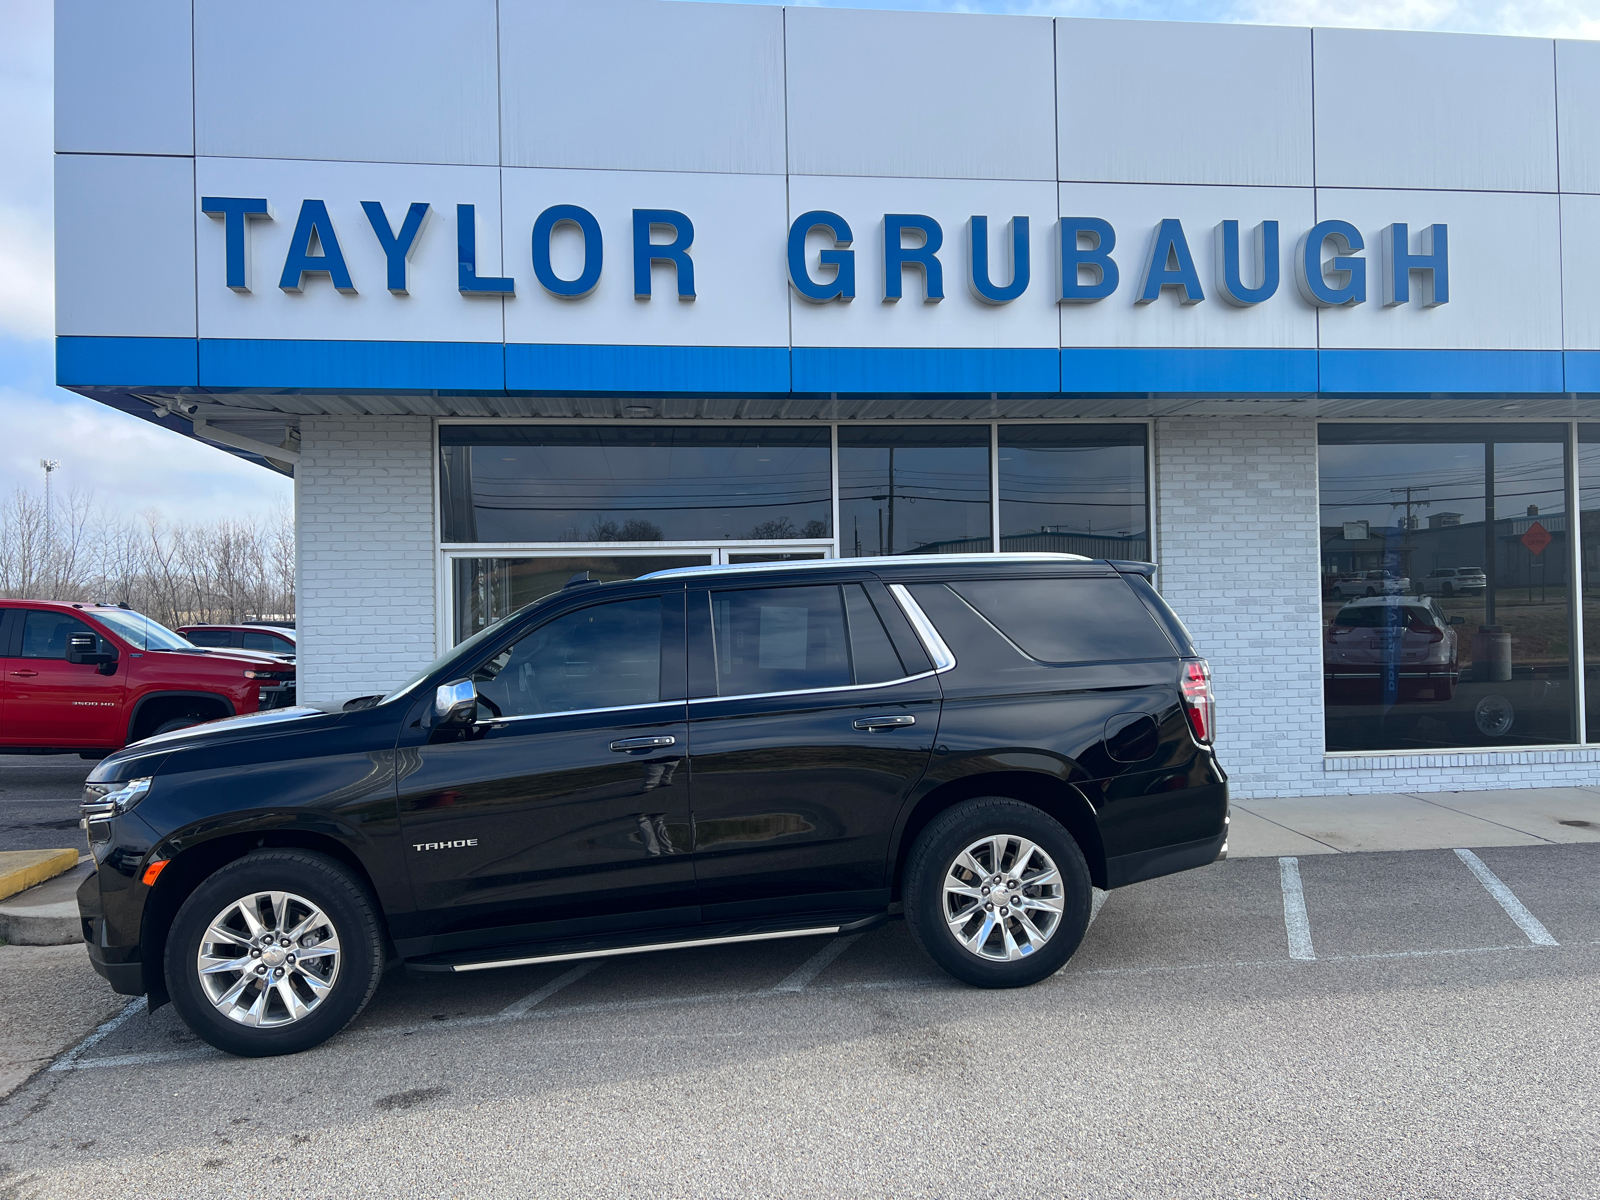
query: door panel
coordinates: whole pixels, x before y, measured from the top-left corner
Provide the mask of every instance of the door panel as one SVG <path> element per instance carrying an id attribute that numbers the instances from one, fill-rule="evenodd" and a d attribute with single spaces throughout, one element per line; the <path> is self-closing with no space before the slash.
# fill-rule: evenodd
<path id="1" fill-rule="evenodd" d="M 884 654 L 851 653 L 846 624 L 858 652 L 867 650 L 861 625 L 844 617 L 840 585 L 689 592 L 692 699 L 688 710 L 696 872 L 705 920 L 734 919 L 783 912 L 877 909 L 888 902 L 888 840 L 905 798 L 927 767 L 939 725 L 940 691 L 936 677 L 856 684 Z M 746 689 L 780 684 L 787 673 L 825 689 L 748 695 Z M 887 643 L 878 625 L 874 642 Z"/>
<path id="2" fill-rule="evenodd" d="M 67 638 L 72 634 L 96 635 L 99 650 L 116 650 L 112 644 L 83 622 L 66 613 L 44 610 L 24 610 L 19 653 L 6 661 L 5 738 L 10 744 L 102 748 L 120 746 L 124 740 L 123 705 L 126 663 L 116 662 L 112 674 L 102 676 L 94 665 L 73 664 L 66 661 Z"/>
<path id="3" fill-rule="evenodd" d="M 480 720 L 464 732 L 442 731 L 401 758 L 412 765 L 399 783 L 401 816 L 418 907 L 417 933 L 434 937 L 430 950 L 696 921 L 688 794 L 682 767 L 687 745 L 683 683 L 682 591 L 596 604 L 559 614 L 494 654 L 473 675 L 481 697 Z M 613 744 L 646 738 L 637 749 Z"/>

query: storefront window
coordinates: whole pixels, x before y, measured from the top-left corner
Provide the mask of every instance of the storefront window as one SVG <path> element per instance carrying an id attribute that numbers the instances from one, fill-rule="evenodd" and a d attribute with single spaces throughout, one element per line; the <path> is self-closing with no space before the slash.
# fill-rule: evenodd
<path id="1" fill-rule="evenodd" d="M 1583 624 L 1584 668 L 1586 703 L 1586 741 L 1600 742 L 1600 424 L 1579 423 L 1578 428 L 1578 466 L 1581 566 L 1581 619 Z"/>
<path id="2" fill-rule="evenodd" d="M 1576 739 L 1568 587 L 1566 425 L 1323 425 L 1320 430 L 1321 579 L 1327 750 L 1390 750 L 1570 743 Z"/>
<path id="3" fill-rule="evenodd" d="M 992 551 L 990 492 L 990 425 L 901 427 L 843 426 L 839 428 L 840 556 L 847 557 L 916 553 L 983 553 Z"/>
<path id="4" fill-rule="evenodd" d="M 768 427 L 538 426 L 444 426 L 440 430 L 443 541 L 457 543 L 573 543 L 827 539 L 832 536 L 829 431 L 825 428 Z"/>
<path id="5" fill-rule="evenodd" d="M 602 581 L 626 580 L 660 570 L 707 565 L 711 560 L 710 554 L 681 554 L 677 555 L 555 556 L 456 559 L 452 563 L 454 598 L 454 641 L 458 643 L 540 597 L 559 591 L 574 575 L 587 571 L 591 579 Z"/>
<path id="6" fill-rule="evenodd" d="M 1149 560 L 1146 485 L 1146 427 L 1142 425 L 1056 425 L 1001 425 L 998 430 L 1001 551 L 1066 552 L 1098 558 Z"/>

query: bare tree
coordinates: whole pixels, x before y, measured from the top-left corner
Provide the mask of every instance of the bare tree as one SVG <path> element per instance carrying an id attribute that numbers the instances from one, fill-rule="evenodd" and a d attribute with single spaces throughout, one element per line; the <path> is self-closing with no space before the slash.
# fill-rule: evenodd
<path id="1" fill-rule="evenodd" d="M 151 509 L 131 519 L 95 504 L 92 496 L 75 490 L 55 505 L 53 520 L 47 521 L 42 498 L 20 488 L 0 505 L 0 597 L 123 602 L 170 626 L 199 622 L 227 623 L 255 619 L 294 619 L 294 519 L 285 505 L 263 518 L 175 524 Z"/>

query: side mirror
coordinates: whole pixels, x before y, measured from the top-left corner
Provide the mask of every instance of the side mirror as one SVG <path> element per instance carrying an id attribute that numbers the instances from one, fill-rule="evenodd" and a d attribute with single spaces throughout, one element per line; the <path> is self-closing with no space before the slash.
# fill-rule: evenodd
<path id="1" fill-rule="evenodd" d="M 116 653 L 102 652 L 98 650 L 98 640 L 94 634 L 73 634 L 68 636 L 67 661 L 75 665 L 105 665 L 116 661 Z"/>
<path id="2" fill-rule="evenodd" d="M 1465 624 L 1465 618 L 1459 615 L 1455 615 L 1450 617 L 1448 621 L 1449 625 L 1454 626 L 1460 626 Z"/>
<path id="3" fill-rule="evenodd" d="M 434 713 L 438 725 L 470 725 L 473 721 L 478 701 L 474 683 L 467 678 L 439 685 L 435 690 Z"/>

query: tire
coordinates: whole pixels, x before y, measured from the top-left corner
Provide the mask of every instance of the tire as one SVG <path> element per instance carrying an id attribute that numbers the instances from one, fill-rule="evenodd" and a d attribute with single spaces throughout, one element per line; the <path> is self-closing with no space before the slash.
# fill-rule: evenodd
<path id="1" fill-rule="evenodd" d="M 226 1052 L 246 1058 L 290 1054 L 316 1046 L 345 1028 L 369 1003 L 382 973 L 385 946 L 374 905 L 363 887 L 342 864 L 326 856 L 302 850 L 266 850 L 231 862 L 203 881 L 181 906 L 169 933 L 164 964 L 168 992 L 182 1019 L 197 1036 Z M 252 928 L 243 911 L 250 904 L 257 924 L 279 934 L 304 930 L 290 946 L 269 946 L 264 955 L 248 936 Z M 266 987 L 257 977 L 263 967 L 284 976 Z M 236 972 L 218 964 L 236 957 L 246 968 Z M 214 970 L 202 978 L 200 958 L 203 952 Z M 285 987 L 306 1011 L 295 1015 Z M 296 965 L 301 954 L 315 948 L 321 952 Z"/>
<path id="2" fill-rule="evenodd" d="M 203 722 L 200 717 L 192 716 L 185 716 L 172 719 L 160 725 L 147 736 L 152 737 L 178 730 L 195 726 Z"/>
<path id="3" fill-rule="evenodd" d="M 1442 595 L 1447 598 L 1454 596 L 1454 588 L 1452 584 L 1447 582 L 1442 586 Z"/>
<path id="4" fill-rule="evenodd" d="M 1064 827 L 1035 806 L 1001 796 L 966 800 L 935 818 L 919 835 L 908 858 L 903 889 L 905 916 L 916 941 L 935 963 L 956 978 L 980 988 L 1026 987 L 1055 973 L 1072 957 L 1087 930 L 1092 894 L 1090 876 L 1080 848 Z M 992 887 L 995 873 L 1006 883 L 1024 839 L 1033 844 L 1020 892 L 1027 907 L 1000 920 L 982 911 L 982 887 Z M 985 842 L 967 861 L 988 869 L 986 879 L 959 863 L 979 843 Z M 1059 903 L 1059 914 L 1046 930 L 1041 915 L 1050 912 L 1049 899 Z M 947 877 L 963 888 L 969 886 L 974 895 L 946 894 Z M 1045 867 L 1051 861 L 1054 867 L 1054 897 Z M 950 919 L 950 913 L 969 918 L 964 926 Z M 997 851 L 1001 859 L 997 873 L 991 860 Z M 1046 936 L 1036 940 L 1027 926 Z M 969 898 L 976 907 L 962 907 Z"/>

